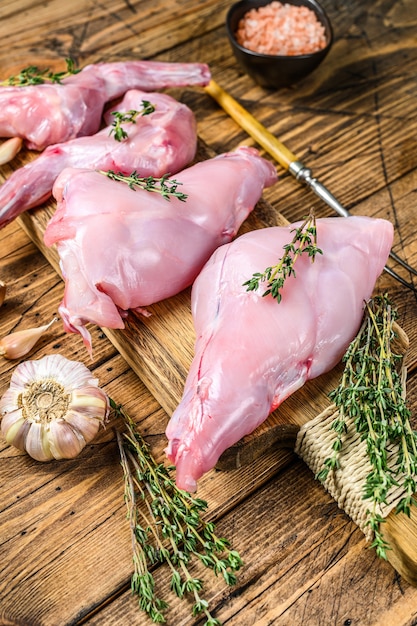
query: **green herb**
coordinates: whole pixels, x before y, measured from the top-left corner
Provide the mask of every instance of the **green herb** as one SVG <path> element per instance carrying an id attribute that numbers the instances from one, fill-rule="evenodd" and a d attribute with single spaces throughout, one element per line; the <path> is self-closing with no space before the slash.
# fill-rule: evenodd
<path id="1" fill-rule="evenodd" d="M 71 75 L 79 73 L 82 70 L 76 69 L 72 59 L 69 58 L 65 60 L 66 62 L 66 70 L 61 72 L 54 73 L 48 69 L 41 70 L 36 66 L 30 66 L 21 70 L 19 74 L 8 78 L 4 81 L 0 82 L 0 85 L 5 86 L 21 86 L 34 85 L 48 83 L 53 83 L 60 84 L 63 79 Z"/>
<path id="2" fill-rule="evenodd" d="M 174 468 L 156 463 L 147 444 L 139 433 L 136 425 L 121 406 L 110 400 L 111 405 L 117 416 L 123 419 L 127 432 L 117 432 L 117 436 L 125 482 L 125 498 L 132 537 L 134 571 L 131 581 L 131 592 L 138 596 L 140 608 L 157 624 L 165 621 L 163 612 L 168 606 L 167 602 L 157 596 L 154 577 L 151 572 L 152 567 L 161 563 L 167 564 L 171 573 L 171 591 L 181 599 L 188 594 L 193 596 L 192 616 L 205 615 L 205 626 L 216 626 L 221 623 L 211 615 L 207 602 L 201 595 L 204 583 L 190 573 L 188 565 L 193 557 L 200 560 L 203 565 L 222 577 L 229 586 L 236 583 L 235 573 L 243 565 L 239 554 L 231 549 L 227 539 L 216 537 L 214 523 L 202 520 L 201 515 L 207 508 L 207 502 L 177 488 L 169 472 Z"/>
<path id="3" fill-rule="evenodd" d="M 138 188 L 150 192 L 158 193 L 167 200 L 170 200 L 170 197 L 174 197 L 181 201 L 186 201 L 188 196 L 181 192 L 177 191 L 178 186 L 182 184 L 182 183 L 174 179 L 169 179 L 169 173 L 159 178 L 152 177 L 154 176 L 142 177 L 138 176 L 136 171 L 132 172 L 130 175 L 126 176 L 121 173 L 116 173 L 112 170 L 106 171 L 99 170 L 99 173 L 103 174 L 112 180 L 126 183 L 132 190 L 136 190 Z"/>
<path id="4" fill-rule="evenodd" d="M 379 525 L 385 520 L 378 512 L 378 505 L 385 503 L 390 487 L 400 486 L 404 494 L 396 509 L 397 513 L 402 512 L 409 516 L 414 494 L 416 490 L 417 454 L 417 435 L 410 425 L 410 413 L 406 406 L 402 377 L 402 366 L 403 355 L 396 352 L 394 342 L 397 336 L 394 324 L 397 314 L 387 296 L 383 294 L 367 302 L 364 320 L 356 338 L 352 341 L 344 357 L 345 368 L 339 386 L 329 395 L 339 410 L 339 416 L 331 425 L 336 434 L 332 456 L 324 461 L 323 468 L 316 477 L 321 481 L 325 481 L 329 473 L 339 467 L 338 456 L 343 444 L 343 436 L 347 431 L 349 421 L 353 420 L 356 431 L 366 443 L 367 453 L 372 469 L 364 485 L 363 498 L 371 501 L 367 522 L 374 534 L 373 546 L 380 557 L 387 558 L 386 551 L 389 547 L 384 539 Z M 394 468 L 387 461 L 387 450 L 393 447 L 399 451 Z"/>
<path id="5" fill-rule="evenodd" d="M 317 254 L 322 254 L 322 252 L 317 246 L 316 219 L 312 210 L 309 215 L 305 220 L 300 227 L 290 232 L 295 232 L 295 236 L 290 243 L 283 246 L 284 254 L 276 265 L 268 267 L 262 273 L 258 272 L 254 273 L 251 279 L 242 284 L 247 287 L 247 291 L 254 291 L 258 289 L 261 282 L 267 281 L 267 287 L 263 294 L 264 297 L 270 294 L 278 303 L 281 302 L 282 296 L 281 291 L 287 278 L 292 275 L 296 276 L 294 266 L 298 257 L 305 253 L 310 257 L 313 262 Z"/>
<path id="6" fill-rule="evenodd" d="M 128 134 L 122 126 L 123 123 L 136 123 L 136 118 L 139 116 L 145 116 L 155 111 L 155 106 L 148 101 L 142 100 L 143 110 L 130 110 L 124 113 L 116 111 L 111 113 L 115 118 L 112 124 L 109 135 L 114 134 L 115 140 L 120 141 L 127 138 Z"/>

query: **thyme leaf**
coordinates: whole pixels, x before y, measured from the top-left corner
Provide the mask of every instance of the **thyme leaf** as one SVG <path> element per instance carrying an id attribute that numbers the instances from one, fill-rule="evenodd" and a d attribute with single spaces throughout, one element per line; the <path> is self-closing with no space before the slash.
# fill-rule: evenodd
<path id="1" fill-rule="evenodd" d="M 136 118 L 139 116 L 145 116 L 155 111 L 155 106 L 150 102 L 146 100 L 142 100 L 143 109 L 139 110 L 130 110 L 127 112 L 114 111 L 110 114 L 115 118 L 112 124 L 112 128 L 110 130 L 109 135 L 114 134 L 115 140 L 120 141 L 127 138 L 128 134 L 121 124 L 127 123 L 136 123 Z"/>
<path id="2" fill-rule="evenodd" d="M 324 461 L 323 468 L 317 475 L 317 480 L 325 481 L 329 473 L 339 467 L 338 457 L 343 445 L 343 436 L 352 420 L 357 433 L 366 444 L 367 454 L 371 468 L 363 487 L 363 498 L 370 501 L 367 523 L 373 532 L 374 539 L 371 545 L 379 557 L 386 559 L 389 546 L 385 540 L 381 528 L 384 519 L 379 512 L 379 505 L 386 503 L 390 489 L 398 485 L 404 494 L 396 508 L 396 513 L 402 512 L 409 516 L 411 505 L 416 503 L 413 496 L 417 489 L 417 433 L 411 427 L 409 410 L 406 405 L 403 381 L 402 355 L 395 348 L 397 333 L 394 323 L 398 315 L 385 293 L 366 302 L 364 319 L 358 334 L 348 347 L 343 359 L 345 366 L 339 386 L 331 392 L 330 398 L 339 410 L 339 415 L 330 426 L 335 434 L 331 456 Z M 389 451 L 394 451 L 396 456 L 395 463 L 387 459 Z"/>
<path id="3" fill-rule="evenodd" d="M 98 170 L 100 173 L 105 175 L 112 180 L 123 182 L 129 186 L 131 190 L 141 189 L 145 191 L 158 193 L 164 198 L 169 201 L 171 197 L 174 197 L 181 201 L 185 202 L 188 196 L 181 192 L 177 191 L 178 186 L 183 184 L 175 179 L 169 179 L 170 174 L 166 174 L 160 178 L 156 178 L 152 176 L 144 177 L 140 177 L 136 171 L 127 176 L 124 175 L 120 172 L 116 173 L 112 170 L 106 171 Z"/>
<path id="4" fill-rule="evenodd" d="M 203 581 L 191 574 L 189 564 L 193 558 L 198 560 L 216 575 L 221 575 L 228 585 L 236 584 L 236 573 L 243 564 L 238 552 L 232 549 L 228 540 L 217 536 L 213 522 L 203 520 L 201 514 L 207 510 L 207 502 L 177 488 L 171 474 L 172 468 L 156 462 L 148 445 L 140 434 L 136 425 L 122 407 L 110 399 L 110 403 L 115 415 L 122 419 L 126 428 L 125 432 L 116 432 L 124 478 L 126 507 L 131 533 L 134 571 L 131 580 L 131 592 L 138 597 L 139 607 L 157 624 L 165 621 L 163 612 L 168 606 L 167 602 L 157 595 L 155 580 L 151 571 L 153 565 L 164 563 L 168 565 L 171 578 L 170 589 L 179 599 L 191 595 L 193 599 L 192 616 L 204 615 L 206 626 L 219 626 L 220 622 L 210 614 L 208 602 L 202 597 Z"/>
<path id="5" fill-rule="evenodd" d="M 291 242 L 283 246 L 284 254 L 279 260 L 276 265 L 268 267 L 262 272 L 255 272 L 249 280 L 242 284 L 247 287 L 247 291 L 255 291 L 259 288 L 260 283 L 267 282 L 266 288 L 263 294 L 263 298 L 269 294 L 280 303 L 282 299 L 282 295 L 281 291 L 287 278 L 291 276 L 297 276 L 294 267 L 297 258 L 303 254 L 307 254 L 313 263 L 317 254 L 322 254 L 322 250 L 317 247 L 317 242 L 316 219 L 313 210 L 304 221 L 300 227 L 292 230 L 295 234 Z"/>
<path id="6" fill-rule="evenodd" d="M 0 86 L 22 86 L 35 85 L 47 83 L 51 83 L 60 84 L 64 78 L 78 73 L 82 70 L 75 68 L 74 61 L 70 58 L 66 58 L 66 70 L 61 72 L 54 73 L 48 68 L 42 70 L 35 65 L 29 66 L 21 70 L 18 75 L 11 76 L 7 79 L 0 82 Z"/>

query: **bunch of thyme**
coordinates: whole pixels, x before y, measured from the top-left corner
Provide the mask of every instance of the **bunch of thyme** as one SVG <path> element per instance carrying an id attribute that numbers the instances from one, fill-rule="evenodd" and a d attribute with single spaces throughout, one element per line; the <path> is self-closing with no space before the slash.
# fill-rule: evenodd
<path id="1" fill-rule="evenodd" d="M 275 266 L 267 267 L 262 273 L 258 272 L 254 273 L 251 279 L 242 284 L 247 287 L 247 291 L 256 291 L 260 283 L 267 281 L 267 287 L 263 294 L 264 297 L 270 294 L 280 304 L 282 297 L 281 291 L 287 278 L 292 275 L 296 276 L 294 266 L 298 257 L 305 253 L 314 261 L 317 254 L 322 254 L 322 252 L 317 246 L 316 220 L 313 210 L 298 228 L 292 230 L 295 234 L 291 242 L 283 246 L 284 254 Z"/>
<path id="2" fill-rule="evenodd" d="M 73 60 L 67 57 L 66 62 L 66 70 L 58 73 L 54 73 L 47 68 L 42 70 L 36 66 L 29 66 L 23 69 L 16 75 L 8 78 L 0 83 L 3 86 L 20 86 L 35 85 L 47 83 L 51 83 L 60 84 L 63 79 L 71 75 L 78 74 L 81 70 L 76 68 Z"/>
<path id="3" fill-rule="evenodd" d="M 142 100 L 142 104 L 143 108 L 140 110 L 130 110 L 124 113 L 118 111 L 114 111 L 110 114 L 115 118 L 112 124 L 112 128 L 110 130 L 110 135 L 114 134 L 114 138 L 119 142 L 127 138 L 128 134 L 122 126 L 125 123 L 136 123 L 137 116 L 145 116 L 155 111 L 155 106 L 150 102 L 146 100 Z"/>
<path id="4" fill-rule="evenodd" d="M 367 523 L 373 532 L 372 546 L 380 558 L 387 558 L 386 551 L 389 547 L 383 536 L 380 526 L 384 519 L 379 512 L 379 505 L 386 504 L 389 491 L 393 486 L 400 486 L 404 494 L 396 508 L 396 513 L 402 512 L 410 516 L 410 507 L 415 501 L 412 495 L 416 492 L 417 452 L 417 433 L 411 428 L 410 413 L 406 405 L 402 376 L 403 354 L 395 352 L 394 343 L 397 335 L 393 324 L 398 315 L 386 294 L 371 299 L 366 305 L 364 320 L 356 337 L 351 343 L 344 357 L 345 368 L 339 386 L 330 394 L 330 398 L 338 408 L 339 414 L 331 426 L 336 435 L 332 448 L 332 455 L 324 461 L 323 468 L 316 477 L 321 481 L 325 481 L 330 471 L 339 468 L 338 456 L 343 444 L 343 435 L 348 431 L 348 423 L 353 420 L 356 431 L 366 443 L 367 455 L 372 469 L 365 481 L 362 498 L 371 501 Z M 388 462 L 389 450 L 396 450 L 396 463 Z"/>
<path id="5" fill-rule="evenodd" d="M 155 582 L 151 569 L 158 564 L 166 562 L 171 572 L 171 591 L 181 599 L 188 594 L 193 597 L 192 616 L 204 615 L 206 619 L 205 626 L 219 626 L 220 622 L 211 615 L 207 601 L 202 596 L 203 582 L 190 573 L 188 565 L 193 557 L 197 559 L 217 575 L 222 575 L 228 586 L 236 583 L 236 572 L 243 564 L 237 551 L 231 549 L 228 539 L 217 537 L 213 523 L 204 521 L 200 514 L 207 509 L 207 503 L 176 487 L 170 473 L 171 467 L 156 463 L 147 444 L 139 433 L 135 424 L 121 406 L 110 400 L 111 405 L 116 415 L 122 418 L 126 427 L 126 432 L 117 432 L 117 436 L 125 483 L 125 496 L 132 537 L 134 571 L 131 581 L 131 592 L 138 596 L 140 608 L 156 623 L 165 622 L 163 611 L 168 607 L 167 602 L 156 595 Z"/>
<path id="6" fill-rule="evenodd" d="M 181 201 L 185 202 L 188 196 L 181 192 L 177 191 L 178 186 L 182 184 L 182 183 L 174 179 L 170 179 L 168 173 L 158 179 L 152 176 L 144 177 L 140 177 L 135 170 L 128 176 L 124 175 L 120 172 L 116 173 L 112 170 L 106 171 L 99 170 L 99 173 L 103 174 L 112 180 L 123 182 L 129 186 L 131 190 L 141 189 L 145 191 L 158 193 L 164 198 L 169 201 L 171 197 L 174 197 Z"/>

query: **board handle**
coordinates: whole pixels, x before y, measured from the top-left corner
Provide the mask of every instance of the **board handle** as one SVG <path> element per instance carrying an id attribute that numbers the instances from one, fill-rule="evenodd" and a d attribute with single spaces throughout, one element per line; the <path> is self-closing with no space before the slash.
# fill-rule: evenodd
<path id="1" fill-rule="evenodd" d="M 413 586 L 417 587 L 417 503 L 410 508 L 410 517 L 403 513 L 396 514 L 393 510 L 380 526 L 380 530 L 384 539 L 389 545 L 390 549 L 386 551 L 387 560 L 404 579 Z"/>

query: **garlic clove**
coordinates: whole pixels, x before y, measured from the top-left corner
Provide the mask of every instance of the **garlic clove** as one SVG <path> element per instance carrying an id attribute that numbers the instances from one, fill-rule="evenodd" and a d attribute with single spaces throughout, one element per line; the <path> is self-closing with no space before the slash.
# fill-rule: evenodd
<path id="1" fill-rule="evenodd" d="M 84 414 L 102 421 L 106 420 L 109 410 L 109 402 L 106 394 L 98 387 L 89 385 L 78 389 L 74 389 L 71 395 L 71 407 Z"/>
<path id="2" fill-rule="evenodd" d="M 26 438 L 25 445 L 26 452 L 34 459 L 43 462 L 52 460 L 54 458 L 50 448 L 47 431 L 44 427 L 44 424 L 40 422 L 31 422 Z"/>
<path id="3" fill-rule="evenodd" d="M 2 281 L 0 279 L 0 307 L 4 303 L 6 295 L 7 288 L 6 284 Z"/>
<path id="4" fill-rule="evenodd" d="M 73 428 L 73 430 L 81 434 L 85 441 L 86 444 L 92 441 L 97 434 L 100 426 L 100 420 L 93 416 L 84 415 L 79 410 L 69 410 L 65 416 L 65 422 Z"/>
<path id="5" fill-rule="evenodd" d="M 4 437 L 7 438 L 7 434 L 10 429 L 14 426 L 15 422 L 25 418 L 22 412 L 21 408 L 17 407 L 12 410 L 4 414 L 0 426 L 1 431 Z"/>
<path id="6" fill-rule="evenodd" d="M 18 153 L 21 149 L 23 144 L 22 138 L 18 137 L 13 137 L 3 142 L 0 146 L 0 165 L 3 165 L 11 161 Z"/>
<path id="7" fill-rule="evenodd" d="M 56 459 L 68 459 L 75 458 L 85 446 L 86 442 L 84 438 L 79 432 L 75 430 L 64 420 L 53 420 L 49 426 L 49 445 L 52 456 Z"/>
<path id="8" fill-rule="evenodd" d="M 16 411 L 9 414 L 2 419 L 1 429 L 7 443 L 13 445 L 20 450 L 25 451 L 26 438 L 31 424 L 26 420 L 21 411 Z"/>
<path id="9" fill-rule="evenodd" d="M 57 321 L 57 317 L 47 324 L 37 328 L 33 328 L 12 333 L 0 340 L 0 355 L 8 359 L 14 360 L 22 357 L 29 353 L 30 351 L 45 332 L 49 329 L 51 325 Z"/>

